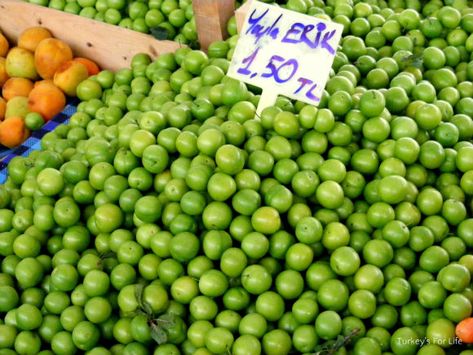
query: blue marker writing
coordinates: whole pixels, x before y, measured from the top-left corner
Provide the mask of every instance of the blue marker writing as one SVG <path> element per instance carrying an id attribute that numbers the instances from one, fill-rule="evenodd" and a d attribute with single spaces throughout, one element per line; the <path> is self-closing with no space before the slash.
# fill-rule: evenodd
<path id="1" fill-rule="evenodd" d="M 329 42 L 335 34 L 335 29 L 329 32 L 325 32 L 327 26 L 321 22 L 316 25 L 311 24 L 305 25 L 301 23 L 294 23 L 291 27 L 286 33 L 281 42 L 284 43 L 290 43 L 295 44 L 302 43 L 306 44 L 309 48 L 313 49 L 320 48 L 326 49 L 331 55 L 335 54 L 335 50 L 330 44 Z M 309 38 L 309 35 L 314 35 L 314 30 L 316 30 L 313 38 Z"/>
<path id="2" fill-rule="evenodd" d="M 269 11 L 268 9 L 262 13 L 259 17 L 255 15 L 256 8 L 251 14 L 248 20 L 249 25 L 250 25 L 245 34 L 250 34 L 255 36 L 255 44 L 257 44 L 261 38 L 267 35 L 268 36 L 275 40 L 279 34 L 279 29 L 280 28 L 276 27 L 278 23 L 281 19 L 283 15 L 282 14 L 269 26 L 265 26 L 261 24 L 265 17 Z"/>
<path id="3" fill-rule="evenodd" d="M 313 93 L 315 89 L 316 89 L 318 85 L 311 80 L 306 78 L 300 78 L 299 77 L 298 82 L 302 84 L 299 87 L 293 94 L 297 94 L 303 90 L 307 85 L 312 85 L 308 90 L 306 93 L 306 97 L 313 101 L 317 102 L 321 99 Z"/>

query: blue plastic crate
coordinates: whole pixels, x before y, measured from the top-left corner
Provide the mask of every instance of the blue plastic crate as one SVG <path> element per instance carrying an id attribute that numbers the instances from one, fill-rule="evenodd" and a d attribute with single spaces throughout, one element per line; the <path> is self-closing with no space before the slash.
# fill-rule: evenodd
<path id="1" fill-rule="evenodd" d="M 54 130 L 57 126 L 68 122 L 70 118 L 77 110 L 75 103 L 67 104 L 63 111 L 48 122 L 40 129 L 32 132 L 31 136 L 20 146 L 12 149 L 0 149 L 0 183 L 4 183 L 7 178 L 7 163 L 17 156 L 21 156 L 26 157 L 33 151 L 41 149 L 41 139 L 45 134 Z"/>

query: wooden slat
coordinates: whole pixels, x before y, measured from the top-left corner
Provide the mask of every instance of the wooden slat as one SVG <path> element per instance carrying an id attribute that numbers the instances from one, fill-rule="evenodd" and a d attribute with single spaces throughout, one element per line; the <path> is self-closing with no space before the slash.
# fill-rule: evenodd
<path id="1" fill-rule="evenodd" d="M 55 37 L 68 43 L 73 50 L 75 55 L 89 58 L 95 61 L 103 68 L 114 70 L 129 67 L 133 55 L 137 53 L 147 53 L 154 58 L 164 53 L 173 52 L 183 46 L 173 41 L 158 41 L 151 36 L 75 15 L 31 4 L 17 0 L 0 0 L 0 29 L 11 41 L 15 42 L 23 30 L 35 26 L 42 26 L 50 30 Z"/>
<path id="2" fill-rule="evenodd" d="M 240 33 L 242 29 L 245 20 L 249 9 L 251 6 L 254 0 L 247 0 L 241 7 L 236 10 L 235 14 L 237 26 L 238 33 Z"/>
<path id="3" fill-rule="evenodd" d="M 227 30 L 227 21 L 234 15 L 235 9 L 235 0 L 192 0 L 198 35 L 200 45 L 202 49 L 206 50 L 211 43 L 220 40 L 226 39 L 228 35 Z"/>

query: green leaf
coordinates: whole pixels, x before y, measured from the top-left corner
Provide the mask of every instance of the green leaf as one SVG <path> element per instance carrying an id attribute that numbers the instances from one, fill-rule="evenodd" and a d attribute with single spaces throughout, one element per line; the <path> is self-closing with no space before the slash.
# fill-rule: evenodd
<path id="1" fill-rule="evenodd" d="M 345 344 L 346 338 L 344 336 L 340 335 L 339 335 L 336 340 L 333 346 L 333 349 L 338 349 L 344 346 Z"/>
<path id="2" fill-rule="evenodd" d="M 330 344 L 324 343 L 323 344 L 319 344 L 314 350 L 315 352 L 311 354 L 313 355 L 330 355 Z"/>
<path id="3" fill-rule="evenodd" d="M 111 251 L 106 252 L 102 253 L 99 256 L 101 260 L 108 259 L 106 258 L 111 258 L 115 256 L 115 253 Z"/>
<path id="4" fill-rule="evenodd" d="M 407 66 L 412 66 L 417 68 L 421 68 L 423 63 L 423 56 L 420 54 L 412 54 L 406 56 L 401 59 Z"/>
<path id="5" fill-rule="evenodd" d="M 152 339 L 158 343 L 160 345 L 167 342 L 168 337 L 167 334 L 164 329 L 163 329 L 158 325 L 154 323 L 152 323 L 151 326 L 151 335 Z"/>
<path id="6" fill-rule="evenodd" d="M 159 325 L 166 329 L 168 329 L 174 327 L 176 323 L 176 317 L 175 315 L 171 313 L 167 313 L 158 318 Z"/>
<path id="7" fill-rule="evenodd" d="M 137 284 L 135 287 L 135 297 L 137 301 L 140 308 L 143 308 L 142 299 L 143 301 L 143 295 L 144 285 L 142 284 Z"/>
<path id="8" fill-rule="evenodd" d="M 151 307 L 148 302 L 147 302 L 143 299 L 144 285 L 142 284 L 137 284 L 135 290 L 135 296 L 139 306 L 140 309 L 150 320 L 153 316 L 153 311 Z"/>
<path id="9" fill-rule="evenodd" d="M 169 39 L 169 34 L 168 30 L 164 27 L 158 27 L 154 28 L 151 28 L 150 31 L 152 36 L 158 40 L 165 40 Z"/>
<path id="10" fill-rule="evenodd" d="M 141 305 L 143 312 L 149 317 L 147 318 L 152 318 L 153 314 L 153 311 L 149 303 L 145 301 L 142 301 L 142 305 Z"/>
<path id="11" fill-rule="evenodd" d="M 194 40 L 193 41 L 189 41 L 188 46 L 189 48 L 194 49 L 200 49 L 200 45 L 198 41 Z"/>
<path id="12" fill-rule="evenodd" d="M 322 344 L 320 344 L 315 348 L 315 352 L 310 355 L 334 355 L 337 351 L 351 342 L 352 338 L 358 334 L 360 330 L 356 327 L 352 332 L 345 336 L 340 335 L 334 340 L 329 340 Z"/>
<path id="13" fill-rule="evenodd" d="M 411 64 L 416 68 L 421 69 L 423 64 L 423 60 L 422 59 L 418 59 L 416 60 Z"/>

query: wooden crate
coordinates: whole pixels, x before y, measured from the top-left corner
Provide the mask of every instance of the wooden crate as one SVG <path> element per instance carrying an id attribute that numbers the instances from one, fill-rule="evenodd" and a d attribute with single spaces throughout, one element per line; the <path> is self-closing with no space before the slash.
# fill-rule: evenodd
<path id="1" fill-rule="evenodd" d="M 251 6 L 254 1 L 255 0 L 247 0 L 247 2 L 243 4 L 240 8 L 235 11 L 236 20 L 238 32 L 240 33 L 244 24 L 246 17 Z"/>
<path id="2" fill-rule="evenodd" d="M 172 41 L 158 41 L 152 36 L 71 14 L 31 4 L 18 0 L 0 0 L 0 29 L 12 43 L 16 43 L 18 37 L 23 30 L 35 26 L 42 26 L 50 30 L 55 37 L 68 43 L 73 50 L 75 55 L 89 58 L 97 62 L 102 68 L 114 70 L 129 67 L 133 55 L 137 53 L 147 53 L 153 58 L 165 53 L 174 52 L 183 45 Z"/>
<path id="3" fill-rule="evenodd" d="M 0 29 L 14 44 L 21 32 L 27 28 L 35 26 L 42 26 L 48 28 L 55 37 L 68 43 L 72 48 L 77 56 L 83 56 L 94 60 L 103 68 L 115 70 L 129 66 L 132 56 L 137 53 L 147 53 L 153 58 L 165 53 L 173 52 L 183 45 L 172 41 L 158 41 L 152 36 L 79 16 L 48 8 L 31 4 L 20 0 L 0 0 Z M 199 41 L 202 49 L 206 50 L 212 42 L 226 39 L 228 35 L 226 27 L 228 21 L 235 13 L 235 0 L 193 0 L 193 4 Z M 236 12 L 238 25 L 244 18 L 245 12 L 240 10 Z M 243 10 L 249 6 L 244 6 Z"/>
<path id="4" fill-rule="evenodd" d="M 193 0 L 193 9 L 194 11 L 199 42 L 203 50 L 207 50 L 208 46 L 213 42 L 223 40 L 228 37 L 227 28 L 227 22 L 235 14 L 235 0 Z"/>

